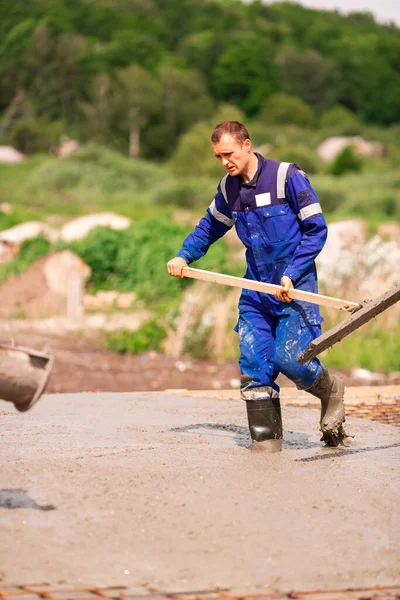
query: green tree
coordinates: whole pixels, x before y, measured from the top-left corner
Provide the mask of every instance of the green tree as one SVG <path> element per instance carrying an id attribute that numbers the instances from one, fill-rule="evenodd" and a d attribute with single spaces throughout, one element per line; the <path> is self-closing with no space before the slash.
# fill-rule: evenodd
<path id="1" fill-rule="evenodd" d="M 360 122 L 352 111 L 342 105 L 336 105 L 331 108 L 322 114 L 320 119 L 319 124 L 322 129 L 330 129 L 334 130 L 336 135 L 356 135 L 361 133 L 362 126 Z"/>
<path id="2" fill-rule="evenodd" d="M 285 91 L 290 95 L 294 95 L 300 97 L 304 102 L 312 107 L 317 111 L 322 111 L 334 104 L 336 97 L 336 85 L 339 75 L 334 62 L 324 58 L 317 52 L 310 49 L 302 53 L 298 53 L 295 49 L 287 49 L 280 54 L 278 61 L 282 68 L 282 84 Z"/>
<path id="3" fill-rule="evenodd" d="M 259 117 L 261 122 L 272 124 L 295 124 L 301 127 L 310 128 L 315 122 L 315 114 L 313 110 L 299 98 L 282 93 L 271 95 L 262 106 Z"/>
<path id="4" fill-rule="evenodd" d="M 273 45 L 265 39 L 259 39 L 256 35 L 250 34 L 236 35 L 230 43 L 227 49 L 220 57 L 212 73 L 212 88 L 218 99 L 235 104 L 241 108 L 249 115 L 257 113 L 261 106 L 269 95 L 278 91 L 280 87 L 280 70 L 274 59 L 275 52 Z"/>

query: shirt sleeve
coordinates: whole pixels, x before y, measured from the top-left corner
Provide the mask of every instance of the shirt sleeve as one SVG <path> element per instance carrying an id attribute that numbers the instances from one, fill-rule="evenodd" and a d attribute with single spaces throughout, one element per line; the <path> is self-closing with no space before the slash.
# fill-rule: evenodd
<path id="1" fill-rule="evenodd" d="M 301 231 L 303 233 L 301 241 L 297 248 L 290 262 L 282 275 L 289 277 L 295 284 L 312 265 L 315 259 L 322 249 L 326 241 L 327 235 L 327 225 L 318 199 L 305 173 L 295 165 L 292 165 L 288 174 L 289 176 L 286 185 L 286 197 L 288 201 L 300 222 Z"/>
<path id="2" fill-rule="evenodd" d="M 230 207 L 221 190 L 221 181 L 218 187 L 217 192 L 211 204 L 207 209 L 206 214 L 199 222 L 192 233 L 190 233 L 184 241 L 181 249 L 177 254 L 177 256 L 184 258 L 188 264 L 196 261 L 205 255 L 211 245 L 220 238 L 224 236 L 232 227 L 234 223 Z"/>

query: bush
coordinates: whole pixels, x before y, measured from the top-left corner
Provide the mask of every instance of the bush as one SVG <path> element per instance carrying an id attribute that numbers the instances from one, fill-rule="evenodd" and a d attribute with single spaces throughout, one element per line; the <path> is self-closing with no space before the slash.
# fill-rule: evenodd
<path id="1" fill-rule="evenodd" d="M 315 124 L 315 114 L 312 108 L 305 103 L 300 98 L 282 93 L 278 93 L 270 96 L 263 105 L 260 112 L 259 119 L 261 122 L 273 124 L 281 124 L 285 125 L 289 123 L 297 125 L 301 127 L 310 128 Z"/>
<path id="2" fill-rule="evenodd" d="M 50 251 L 51 247 L 50 243 L 47 238 L 40 236 L 39 237 L 27 240 L 22 244 L 19 252 L 13 260 L 0 266 L 0 282 L 6 281 L 11 275 L 17 275 L 24 272 L 37 260 L 42 257 L 47 255 Z"/>
<path id="3" fill-rule="evenodd" d="M 390 329 L 383 329 L 378 323 L 374 323 L 365 331 L 357 331 L 338 344 L 336 344 L 328 351 L 324 357 L 324 361 L 328 366 L 341 369 L 363 368 L 377 372 L 396 372 L 400 371 L 400 326 Z"/>
<path id="4" fill-rule="evenodd" d="M 114 288 L 116 281 L 116 264 L 120 250 L 126 243 L 129 243 L 127 230 L 123 231 L 116 231 L 107 227 L 97 227 L 89 232 L 88 236 L 82 240 L 71 244 L 63 244 L 62 247 L 68 247 L 75 252 L 91 267 L 92 271 L 88 284 L 96 289 Z"/>
<path id="5" fill-rule="evenodd" d="M 222 178 L 224 172 L 218 160 L 213 156 L 210 139 L 212 128 L 208 123 L 200 122 L 193 127 L 186 133 L 181 136 L 177 148 L 171 157 L 169 164 L 171 171 L 178 176 L 206 177 L 204 176 Z"/>
<path id="6" fill-rule="evenodd" d="M 106 335 L 105 341 L 103 345 L 109 350 L 122 354 L 128 353 L 133 354 L 138 354 L 149 350 L 162 351 L 162 341 L 166 338 L 167 333 L 164 327 L 160 326 L 156 318 L 143 323 L 141 327 L 135 332 L 124 330 L 112 333 Z"/>
<path id="7" fill-rule="evenodd" d="M 164 180 L 154 187 L 149 194 L 149 203 L 161 205 L 159 204 L 171 205 L 188 208 L 193 208 L 199 206 L 204 206 L 204 210 L 208 206 L 216 191 L 217 185 L 217 181 L 207 179 L 203 179 L 200 183 L 198 179 L 190 178 L 178 178 L 172 177 L 172 178 Z"/>
<path id="8" fill-rule="evenodd" d="M 92 230 L 84 240 L 71 244 L 59 246 L 60 249 L 68 247 L 79 255 L 93 270 L 88 284 L 95 290 L 102 289 L 116 289 L 120 291 L 129 291 L 134 290 L 140 300 L 154 305 L 164 304 L 170 299 L 177 298 L 184 287 L 191 284 L 190 279 L 174 279 L 167 273 L 166 264 L 176 254 L 189 231 L 187 227 L 167 219 L 147 219 L 122 232 L 100 227 Z M 227 262 L 227 247 L 224 241 L 219 241 L 201 261 L 202 268 L 213 270 L 223 270 Z"/>
<path id="9" fill-rule="evenodd" d="M 270 153 L 270 157 L 280 161 L 288 162 L 297 164 L 299 167 L 307 173 L 316 173 L 319 168 L 319 161 L 313 152 L 306 147 L 302 146 L 291 146 L 287 146 L 277 147 Z"/>
<path id="10" fill-rule="evenodd" d="M 342 151 L 336 158 L 331 165 L 329 170 L 332 175 L 336 176 L 340 176 L 345 173 L 350 171 L 357 172 L 361 170 L 362 166 L 362 160 L 354 152 L 352 146 L 346 146 Z"/>
<path id="11" fill-rule="evenodd" d="M 161 175 L 163 168 L 143 161 L 136 161 L 126 158 L 114 151 L 93 145 L 76 152 L 67 159 L 62 161 L 50 160 L 43 162 L 35 171 L 29 179 L 30 188 L 41 188 L 52 189 L 56 191 L 73 189 L 79 186 L 98 190 L 105 194 L 110 194 L 127 190 L 135 192 L 151 187 Z"/>
<path id="12" fill-rule="evenodd" d="M 7 142 L 25 154 L 32 154 L 40 152 L 47 152 L 59 145 L 60 139 L 64 131 L 64 125 L 60 122 L 51 122 L 47 119 L 43 117 L 41 118 L 23 118 L 17 121 L 8 138 Z"/>
<path id="13" fill-rule="evenodd" d="M 361 133 L 363 126 L 358 120 L 354 113 L 342 105 L 336 105 L 321 115 L 319 125 L 321 129 L 329 129 L 333 131 L 332 135 L 356 135 Z"/>

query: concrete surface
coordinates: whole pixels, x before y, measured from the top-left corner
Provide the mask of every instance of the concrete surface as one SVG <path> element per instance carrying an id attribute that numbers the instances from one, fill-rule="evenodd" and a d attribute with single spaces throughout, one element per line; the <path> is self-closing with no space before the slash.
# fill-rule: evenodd
<path id="1" fill-rule="evenodd" d="M 305 408 L 284 406 L 284 451 L 267 457 L 251 455 L 244 404 L 235 399 L 190 398 L 176 394 L 120 393 L 45 395 L 31 412 L 19 415 L 9 404 L 0 403 L 0 505 L 0 584 L 45 582 L 93 585 L 130 585 L 143 590 L 147 585 L 166 590 L 197 590 L 218 586 L 239 590 L 279 590 L 396 584 L 399 580 L 400 546 L 398 463 L 400 451 L 399 428 L 356 418 L 348 419 L 348 431 L 355 436 L 344 449 L 323 449 L 318 437 L 318 412 Z"/>

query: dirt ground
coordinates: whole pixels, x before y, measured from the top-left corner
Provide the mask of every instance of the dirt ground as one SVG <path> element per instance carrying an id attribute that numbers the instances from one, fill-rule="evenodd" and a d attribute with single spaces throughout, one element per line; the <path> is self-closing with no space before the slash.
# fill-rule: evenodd
<path id="1" fill-rule="evenodd" d="M 0 343 L 8 344 L 13 340 L 15 344 L 41 350 L 46 348 L 55 356 L 55 364 L 46 392 L 51 393 L 84 392 L 99 391 L 122 392 L 179 389 L 197 390 L 212 389 L 238 389 L 240 375 L 237 361 L 194 360 L 182 358 L 177 360 L 155 352 L 148 352 L 138 355 L 120 355 L 104 349 L 100 346 L 98 337 L 85 337 L 72 333 L 65 333 L 58 335 L 33 332 L 17 332 L 13 335 L 8 328 L 6 333 L 0 329 Z M 377 375 L 378 379 L 367 382 L 384 386 L 400 384 L 400 374 Z M 349 372 L 336 371 L 343 379 L 346 385 L 355 385 L 366 384 L 356 379 Z M 281 386 L 295 386 L 282 374 L 277 380 Z"/>
<path id="2" fill-rule="evenodd" d="M 196 590 L 220 587 L 232 590 L 287 590 L 392 585 L 399 581 L 400 547 L 398 464 L 400 449 L 399 430 L 392 426 L 350 417 L 347 426 L 352 435 L 347 448 L 322 449 L 318 433 L 318 413 L 307 408 L 284 406 L 284 452 L 267 457 L 251 454 L 244 404 L 237 400 L 181 396 L 175 393 L 125 393 L 47 394 L 29 413 L 19 414 L 7 402 L 0 405 L 1 458 L 0 513 L 0 584 L 41 583 L 87 585 L 128 585 L 135 589 Z"/>

